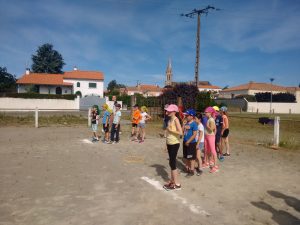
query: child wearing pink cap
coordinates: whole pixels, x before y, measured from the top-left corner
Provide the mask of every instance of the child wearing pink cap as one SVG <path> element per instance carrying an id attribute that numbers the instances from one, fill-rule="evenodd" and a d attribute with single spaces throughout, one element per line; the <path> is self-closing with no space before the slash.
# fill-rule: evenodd
<path id="1" fill-rule="evenodd" d="M 214 117 L 216 112 L 215 111 L 213 108 L 214 107 L 207 107 L 205 110 L 205 115 L 206 115 L 208 119 L 205 129 L 205 156 L 206 154 L 212 163 L 212 165 L 208 165 L 209 161 L 207 161 L 205 162 L 205 166 L 211 166 L 210 174 L 211 173 L 213 173 L 218 172 L 217 159 L 217 155 L 215 147 L 215 141 L 216 127 Z"/>
<path id="2" fill-rule="evenodd" d="M 180 135 L 182 135 L 182 129 L 179 120 L 176 116 L 176 112 L 178 112 L 178 108 L 176 105 L 172 104 L 165 109 L 166 110 L 166 114 L 170 117 L 167 128 L 166 127 L 167 132 L 166 143 L 169 156 L 169 164 L 171 168 L 171 177 L 170 182 L 164 185 L 163 188 L 167 190 L 177 190 L 181 189 L 181 185 L 178 180 L 178 174 L 176 165 L 176 161 L 177 155 L 180 145 Z"/>

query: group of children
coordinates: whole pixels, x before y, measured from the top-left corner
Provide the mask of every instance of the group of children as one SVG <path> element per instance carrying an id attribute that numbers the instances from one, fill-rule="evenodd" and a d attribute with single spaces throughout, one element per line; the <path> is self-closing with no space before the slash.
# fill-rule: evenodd
<path id="1" fill-rule="evenodd" d="M 103 142 L 109 144 L 114 144 L 119 143 L 120 138 L 119 137 L 120 130 L 121 110 L 120 112 L 121 105 L 117 103 L 113 105 L 113 109 L 109 109 L 108 105 L 103 103 L 102 108 L 103 112 L 102 123 L 102 129 L 104 133 L 104 137 Z M 100 119 L 99 111 L 98 111 L 96 106 L 93 106 L 90 117 L 91 117 L 91 121 L 93 134 L 93 138 L 92 141 L 99 141 L 99 138 L 97 134 L 99 121 Z"/>
<path id="2" fill-rule="evenodd" d="M 178 180 L 178 173 L 176 164 L 176 160 L 181 141 L 180 139 L 183 138 L 183 155 L 185 167 L 185 171 L 188 177 L 195 175 L 199 176 L 203 173 L 203 169 L 210 169 L 209 173 L 214 173 L 219 171 L 218 160 L 223 161 L 225 156 L 230 156 L 228 136 L 229 134 L 229 122 L 227 112 L 227 108 L 224 106 L 220 108 L 218 106 L 208 107 L 204 110 L 204 115 L 196 113 L 195 109 L 188 109 L 178 117 L 179 109 L 177 105 L 171 104 L 165 107 L 164 127 L 166 132 L 165 134 L 167 149 L 169 156 L 169 163 L 171 170 L 171 178 L 169 182 L 163 186 L 166 190 L 180 189 L 181 185 Z M 102 105 L 103 113 L 102 121 L 103 129 L 105 134 L 103 142 L 109 144 L 114 144 L 119 142 L 119 138 L 121 114 L 120 109 L 121 105 L 116 103 L 113 110 L 109 109 L 107 104 Z M 131 140 L 136 142 L 143 143 L 145 139 L 145 135 L 146 121 L 152 118 L 147 112 L 147 108 L 143 105 L 140 109 L 137 104 L 133 106 L 132 117 L 132 121 Z M 93 140 L 98 141 L 97 130 L 99 118 L 96 107 L 93 107 L 91 114 L 92 128 L 94 135 Z"/>
<path id="3" fill-rule="evenodd" d="M 151 119 L 151 117 L 147 112 L 148 110 L 146 106 L 142 106 L 140 110 L 139 111 L 139 107 L 137 104 L 133 106 L 132 121 L 132 129 L 131 133 L 132 141 L 137 141 L 135 142 L 143 143 L 145 139 L 145 137 L 146 131 L 145 133 L 146 125 L 146 121 L 147 121 Z"/>
<path id="4" fill-rule="evenodd" d="M 171 168 L 171 178 L 169 182 L 163 186 L 167 190 L 181 189 L 181 185 L 178 180 L 178 174 L 176 164 L 176 159 L 180 144 L 180 139 L 183 135 L 183 155 L 185 167 L 185 171 L 188 177 L 197 174 L 198 176 L 202 174 L 204 168 L 210 168 L 210 173 L 214 173 L 219 171 L 218 160 L 223 161 L 225 156 L 230 156 L 229 149 L 229 143 L 228 139 L 229 131 L 229 122 L 227 114 L 227 108 L 223 106 L 220 109 L 216 106 L 212 107 L 208 107 L 204 110 L 205 115 L 197 114 L 195 110 L 191 109 L 187 110 L 183 113 L 184 117 L 181 123 L 179 119 L 176 115 L 179 111 L 177 105 L 172 104 L 165 107 L 165 112 L 169 119 L 166 125 L 166 141 L 169 158 L 169 164 Z M 223 154 L 223 149 L 226 152 Z"/>
<path id="5" fill-rule="evenodd" d="M 109 109 L 108 104 L 103 104 L 102 107 L 103 112 L 102 119 L 102 129 L 105 134 L 104 137 L 103 142 L 109 144 L 114 144 L 119 143 L 120 138 L 119 136 L 120 132 L 121 110 L 120 112 L 121 105 L 115 102 L 113 109 Z M 133 106 L 132 121 L 132 130 L 131 134 L 132 140 L 141 143 L 143 143 L 145 139 L 145 135 L 146 121 L 150 120 L 151 116 L 147 112 L 148 110 L 146 106 L 142 106 L 140 110 L 137 104 Z M 99 138 L 97 134 L 100 117 L 99 112 L 96 105 L 94 105 L 91 111 L 91 122 L 92 126 L 91 126 L 93 133 L 93 137 L 92 142 L 99 141 Z"/>

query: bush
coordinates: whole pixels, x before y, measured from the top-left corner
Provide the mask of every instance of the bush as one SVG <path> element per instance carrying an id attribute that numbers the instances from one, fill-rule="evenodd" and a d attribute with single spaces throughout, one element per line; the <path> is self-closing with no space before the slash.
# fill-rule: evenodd
<path id="1" fill-rule="evenodd" d="M 30 93 L 6 93 L 6 94 L 2 96 L 5 97 L 21 98 L 32 99 L 59 99 L 74 100 L 77 96 L 73 94 L 63 95 L 46 94 Z"/>
<path id="2" fill-rule="evenodd" d="M 180 97 L 182 98 L 182 102 L 185 109 L 197 107 L 196 100 L 198 93 L 199 95 L 199 91 L 198 89 L 195 85 L 183 84 L 179 84 L 172 88 L 165 89 L 161 97 L 163 100 L 163 104 L 166 103 L 171 104 L 169 103 L 173 103 L 177 104 L 177 98 Z"/>
<path id="3" fill-rule="evenodd" d="M 201 111 L 202 112 L 204 111 L 206 107 L 210 106 L 214 106 L 218 104 L 211 98 L 211 96 L 210 92 L 200 92 L 196 97 L 196 107 L 197 111 Z"/>
<path id="4" fill-rule="evenodd" d="M 278 93 L 276 94 L 272 94 L 272 102 L 289 102 L 291 103 L 296 102 L 296 96 L 290 93 Z M 257 102 L 270 102 L 271 100 L 271 93 L 269 92 L 265 92 L 263 93 L 256 93 L 255 96 L 257 100 Z"/>

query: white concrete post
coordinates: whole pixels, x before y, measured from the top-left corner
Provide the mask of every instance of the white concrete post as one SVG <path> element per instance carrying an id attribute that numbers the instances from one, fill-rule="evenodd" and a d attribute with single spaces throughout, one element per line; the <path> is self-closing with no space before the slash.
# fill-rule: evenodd
<path id="1" fill-rule="evenodd" d="M 35 110 L 35 128 L 38 128 L 38 107 L 36 107 Z"/>
<path id="2" fill-rule="evenodd" d="M 88 111 L 88 127 L 91 127 L 91 115 L 90 117 L 91 113 L 91 108 L 89 108 Z"/>
<path id="3" fill-rule="evenodd" d="M 280 126 L 280 117 L 278 116 L 276 116 L 274 120 L 274 144 L 277 148 L 279 145 L 279 134 L 280 128 L 279 130 Z"/>

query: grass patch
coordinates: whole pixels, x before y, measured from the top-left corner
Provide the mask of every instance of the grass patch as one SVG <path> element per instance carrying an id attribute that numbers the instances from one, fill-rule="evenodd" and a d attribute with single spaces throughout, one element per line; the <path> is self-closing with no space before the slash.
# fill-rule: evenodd
<path id="1" fill-rule="evenodd" d="M 87 124 L 87 118 L 86 118 L 81 115 L 56 115 L 48 116 L 44 115 L 39 117 L 39 125 L 40 127 L 47 126 L 69 126 L 76 125 Z M 0 126 L 21 126 L 25 125 L 30 127 L 34 127 L 35 125 L 35 121 L 34 114 L 32 113 L 27 113 L 23 115 L 8 115 L 4 113 L 0 114 Z"/>

